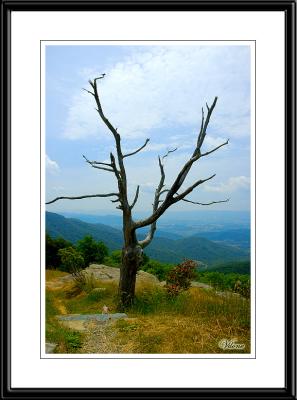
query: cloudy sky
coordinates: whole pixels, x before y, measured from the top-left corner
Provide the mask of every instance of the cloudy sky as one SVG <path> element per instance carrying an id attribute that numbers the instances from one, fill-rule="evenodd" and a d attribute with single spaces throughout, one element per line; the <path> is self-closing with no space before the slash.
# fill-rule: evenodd
<path id="1" fill-rule="evenodd" d="M 159 180 L 158 155 L 163 155 L 170 149 L 179 148 L 166 159 L 165 167 L 167 187 L 172 183 L 176 175 L 193 151 L 201 121 L 201 107 L 206 108 L 205 103 L 211 104 L 215 96 L 219 98 L 212 116 L 203 148 L 206 152 L 230 138 L 229 144 L 195 164 L 184 183 L 185 188 L 199 179 L 208 177 L 215 173 L 215 178 L 203 184 L 187 197 L 192 201 L 206 202 L 230 198 L 229 202 L 211 206 L 207 209 L 222 210 L 250 210 L 250 47 L 243 45 L 192 45 L 46 45 L 46 52 L 46 201 L 59 196 L 70 196 L 114 192 L 116 188 L 116 180 L 111 173 L 91 168 L 83 158 L 83 153 L 88 159 L 108 162 L 110 151 L 114 151 L 114 139 L 95 111 L 94 98 L 81 88 L 89 89 L 88 81 L 106 72 L 105 78 L 99 81 L 102 106 L 106 116 L 118 130 L 122 137 L 122 146 L 125 153 L 138 148 L 150 137 L 150 141 L 143 151 L 134 156 L 125 159 L 129 183 L 130 200 L 134 197 L 136 186 L 140 184 L 140 195 L 135 211 L 150 211 L 155 188 Z M 46 207 L 50 211 L 69 211 L 110 213 L 115 208 L 110 199 L 61 200 Z M 202 206 L 183 202 L 173 206 L 175 210 L 201 210 Z"/>

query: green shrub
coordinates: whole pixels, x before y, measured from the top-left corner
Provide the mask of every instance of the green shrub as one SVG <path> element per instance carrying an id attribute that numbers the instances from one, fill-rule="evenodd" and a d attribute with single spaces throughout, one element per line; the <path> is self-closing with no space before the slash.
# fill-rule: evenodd
<path id="1" fill-rule="evenodd" d="M 119 267 L 121 266 L 122 258 L 122 251 L 120 250 L 113 250 L 110 255 L 104 258 L 104 263 L 109 266 L 114 267 Z"/>
<path id="2" fill-rule="evenodd" d="M 156 276 L 161 281 L 165 280 L 167 275 L 172 268 L 175 267 L 171 264 L 163 263 L 155 260 L 149 259 L 146 263 L 141 266 L 141 269 L 146 272 L 150 273 Z"/>
<path id="3" fill-rule="evenodd" d="M 82 347 L 82 336 L 80 332 L 74 331 L 69 331 L 66 331 L 65 338 L 65 342 L 67 350 L 70 352 L 74 351 Z"/>
<path id="4" fill-rule="evenodd" d="M 91 235 L 86 235 L 82 240 L 78 241 L 77 245 L 77 249 L 82 255 L 84 259 L 85 264 L 85 267 L 88 267 L 90 263 L 94 262 L 97 263 L 102 263 L 104 259 L 108 254 L 108 249 L 103 242 L 96 242 Z"/>
<path id="5" fill-rule="evenodd" d="M 45 245 L 46 249 L 46 268 L 51 269 L 57 269 L 60 267 L 61 263 L 61 258 L 59 254 L 58 255 L 59 250 L 63 248 L 67 248 L 72 246 L 72 243 L 60 237 L 56 239 L 53 239 L 47 232 L 46 235 L 46 241 Z"/>
<path id="6" fill-rule="evenodd" d="M 215 289 L 220 290 L 229 290 L 239 294 L 247 298 L 251 297 L 250 296 L 250 275 L 244 274 L 240 274 L 232 272 L 233 273 L 226 273 L 211 271 L 204 271 L 199 273 L 198 280 L 202 282 L 207 283 L 214 287 Z"/>
<path id="7" fill-rule="evenodd" d="M 72 247 L 60 249 L 58 253 L 61 257 L 61 269 L 72 274 L 76 285 L 78 287 L 81 289 L 86 283 L 86 278 L 85 274 L 83 270 L 84 264 L 84 259 L 80 253 Z"/>

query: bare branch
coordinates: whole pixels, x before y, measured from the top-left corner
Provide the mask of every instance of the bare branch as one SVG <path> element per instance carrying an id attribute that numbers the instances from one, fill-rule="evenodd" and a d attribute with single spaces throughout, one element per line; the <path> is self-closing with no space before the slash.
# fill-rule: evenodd
<path id="1" fill-rule="evenodd" d="M 215 201 L 213 201 L 206 203 L 197 202 L 186 199 L 182 199 L 182 201 L 190 203 L 199 205 L 206 206 L 214 204 L 229 202 L 230 199 L 229 198 L 225 200 Z"/>
<path id="2" fill-rule="evenodd" d="M 167 196 L 168 200 L 179 190 L 187 176 L 194 162 L 196 162 L 201 156 L 200 149 L 202 145 L 205 138 L 207 128 L 211 115 L 216 104 L 218 98 L 216 96 L 210 108 L 207 105 L 208 111 L 207 116 L 204 123 L 204 111 L 202 107 L 202 121 L 199 135 L 197 141 L 197 145 L 193 153 L 191 158 L 187 161 L 181 170 L 173 184 L 170 191 L 169 191 Z"/>
<path id="3" fill-rule="evenodd" d="M 160 198 L 161 194 L 165 191 L 162 190 L 164 186 L 165 178 L 165 174 L 164 167 L 161 160 L 161 159 L 159 155 L 158 160 L 160 170 L 160 174 L 161 174 L 159 183 L 157 189 L 156 188 L 153 206 L 153 212 L 154 214 L 157 210 L 161 201 L 160 202 Z M 144 248 L 151 242 L 154 236 L 156 229 L 156 223 L 157 219 L 151 223 L 149 231 L 145 239 L 139 242 L 140 246 Z M 170 151 L 167 152 L 166 157 L 172 152 L 176 150 L 177 149 Z M 165 159 L 163 155 L 162 160 Z"/>
<path id="4" fill-rule="evenodd" d="M 133 202 L 130 207 L 131 211 L 132 210 L 136 203 L 138 199 L 140 186 L 138 184 L 135 195 Z"/>
<path id="5" fill-rule="evenodd" d="M 215 148 L 207 152 L 200 155 L 200 157 L 206 156 L 214 152 L 220 148 L 228 144 L 229 142 L 229 138 L 228 140 Z"/>
<path id="6" fill-rule="evenodd" d="M 111 168 L 112 164 L 103 162 L 93 161 L 88 160 L 84 154 L 83 157 L 86 161 L 87 162 L 91 164 L 102 165 L 110 166 Z"/>
<path id="7" fill-rule="evenodd" d="M 106 74 L 104 73 L 102 74 L 101 75 L 101 76 L 94 79 L 95 82 L 100 79 L 103 79 L 104 78 Z"/>
<path id="8" fill-rule="evenodd" d="M 135 229 L 154 224 L 157 220 L 170 206 L 179 201 L 182 200 L 198 186 L 214 177 L 214 175 L 206 179 L 200 180 L 196 182 L 191 186 L 186 189 L 183 193 L 177 194 L 184 182 L 193 164 L 200 159 L 202 155 L 200 150 L 205 138 L 208 125 L 213 111 L 216 105 L 218 99 L 216 96 L 210 108 L 206 103 L 207 112 L 206 119 L 204 115 L 204 110 L 202 106 L 202 118 L 200 130 L 197 140 L 197 144 L 191 157 L 184 165 L 178 174 L 170 189 L 168 190 L 164 190 L 160 189 L 157 202 L 158 206 L 154 208 L 151 216 L 143 220 L 137 221 L 134 224 Z M 227 142 L 208 152 L 203 154 L 203 156 L 210 154 L 219 148 L 228 143 L 228 140 Z M 168 192 L 164 200 L 160 200 L 160 195 L 166 192 Z"/>
<path id="9" fill-rule="evenodd" d="M 103 75 L 102 77 L 96 78 L 95 78 L 93 82 L 90 79 L 89 82 L 92 87 L 94 91 L 94 95 L 96 102 L 98 108 L 96 110 L 99 114 L 102 120 L 112 133 L 116 139 L 116 144 L 118 144 L 117 141 L 121 140 L 120 139 L 120 137 L 117 131 L 105 116 L 103 112 L 99 96 L 97 85 L 97 80 L 103 78 Z"/>
<path id="10" fill-rule="evenodd" d="M 107 171 L 109 172 L 113 172 L 114 174 L 114 169 L 108 168 L 105 167 L 99 166 L 100 164 L 105 165 L 110 165 L 111 167 L 111 164 L 102 163 L 98 162 L 93 162 L 89 161 L 83 154 L 83 156 L 87 163 L 91 165 L 94 168 Z M 95 165 L 95 164 L 99 164 L 99 165 Z"/>
<path id="11" fill-rule="evenodd" d="M 210 108 L 207 104 L 206 102 L 207 110 L 207 115 L 204 123 L 204 115 L 202 115 L 202 118 L 203 122 L 201 126 L 200 132 L 198 138 L 197 145 L 197 149 L 195 150 L 199 151 L 202 145 L 205 138 L 206 132 L 211 116 L 212 113 L 216 105 L 218 98 L 216 96 Z"/>
<path id="12" fill-rule="evenodd" d="M 199 138 L 203 130 L 204 124 L 204 111 L 203 106 L 201 111 L 202 111 L 201 125 L 199 134 L 197 140 L 197 148 L 199 144 Z"/>
<path id="13" fill-rule="evenodd" d="M 178 149 L 176 148 L 172 150 L 168 150 L 166 154 L 162 157 L 162 160 L 164 160 L 164 158 L 168 157 L 169 154 L 174 152 Z"/>
<path id="14" fill-rule="evenodd" d="M 102 120 L 111 132 L 114 137 L 116 146 L 117 155 L 117 159 L 119 167 L 119 171 L 117 170 L 115 162 L 116 161 L 112 162 L 112 167 L 117 178 L 120 195 L 121 197 L 122 209 L 128 212 L 130 207 L 128 202 L 127 193 L 127 181 L 125 167 L 123 161 L 123 155 L 121 147 L 121 139 L 120 135 L 117 130 L 110 122 L 105 116 L 101 104 L 97 84 L 97 80 L 104 78 L 105 74 L 102 74 L 102 76 L 98 78 L 95 78 L 93 82 L 89 81 L 90 84 L 94 91 L 94 95 L 97 106 L 97 111 Z"/>
<path id="15" fill-rule="evenodd" d="M 103 194 L 87 195 L 71 197 L 65 196 L 55 198 L 55 199 L 45 203 L 46 204 L 50 204 L 63 199 L 74 200 L 88 198 L 105 197 L 119 196 L 119 194 L 117 193 L 109 193 L 107 194 Z"/>
<path id="16" fill-rule="evenodd" d="M 194 189 L 198 186 L 204 183 L 205 182 L 210 180 L 216 176 L 216 174 L 213 174 L 213 175 L 205 179 L 199 180 L 194 183 L 194 184 L 187 188 L 184 192 L 179 195 L 178 195 L 175 197 L 173 197 L 174 203 L 178 201 L 183 199 L 186 196 Z"/>
<path id="17" fill-rule="evenodd" d="M 138 153 L 139 152 L 146 146 L 150 139 L 148 137 L 143 145 L 141 147 L 134 151 L 130 153 L 123 155 L 123 158 L 131 156 Z"/>
<path id="18" fill-rule="evenodd" d="M 114 174 L 114 170 L 112 169 L 110 169 L 105 167 L 93 165 L 91 164 L 92 167 L 97 169 L 104 170 L 109 172 L 113 172 Z"/>
<path id="19" fill-rule="evenodd" d="M 92 95 L 93 97 L 94 95 L 94 93 L 84 88 L 81 89 Z"/>
<path id="20" fill-rule="evenodd" d="M 115 158 L 113 154 L 111 152 L 110 155 L 111 165 L 114 172 L 118 181 L 119 186 L 120 185 L 121 179 L 121 173 L 117 168 Z"/>

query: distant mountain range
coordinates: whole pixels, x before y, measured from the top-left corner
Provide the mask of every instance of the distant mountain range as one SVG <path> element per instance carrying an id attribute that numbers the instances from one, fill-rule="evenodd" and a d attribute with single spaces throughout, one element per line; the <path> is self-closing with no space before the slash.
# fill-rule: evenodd
<path id="1" fill-rule="evenodd" d="M 173 263 L 179 262 L 186 258 L 193 259 L 201 262 L 210 266 L 216 264 L 229 261 L 249 260 L 249 251 L 238 247 L 220 243 L 216 243 L 204 237 L 192 236 L 185 238 L 172 232 L 157 230 L 158 233 L 149 246 L 145 249 L 145 253 L 152 258 L 162 262 Z M 122 248 L 122 234 L 121 230 L 101 223 L 89 223 L 73 218 L 67 218 L 56 213 L 46 212 L 46 231 L 53 237 L 61 237 L 74 243 L 81 239 L 87 235 L 92 235 L 95 240 L 104 242 L 111 251 Z M 143 237 L 143 233 L 139 233 L 140 238 Z"/>
<path id="2" fill-rule="evenodd" d="M 186 212 L 182 213 L 178 212 L 168 212 L 158 220 L 158 228 L 154 237 L 162 237 L 176 240 L 184 237 L 197 236 L 225 244 L 236 246 L 245 249 L 250 249 L 250 213 L 246 211 L 207 211 Z M 110 226 L 117 229 L 121 229 L 122 223 L 122 216 L 113 214 L 100 215 L 76 213 L 72 212 L 62 212 L 61 214 L 68 218 L 73 218 L 90 223 L 98 223 Z M 134 217 L 142 219 L 147 216 L 143 213 L 139 213 Z M 137 232 L 145 234 L 149 228 L 145 227 Z"/>
<path id="3" fill-rule="evenodd" d="M 198 237 L 202 237 L 216 242 L 224 243 L 229 245 L 238 246 L 242 248 L 248 249 L 250 248 L 251 238 L 250 239 L 251 234 L 250 229 L 241 228 L 243 229 L 233 229 L 217 231 L 201 232 L 192 236 Z"/>

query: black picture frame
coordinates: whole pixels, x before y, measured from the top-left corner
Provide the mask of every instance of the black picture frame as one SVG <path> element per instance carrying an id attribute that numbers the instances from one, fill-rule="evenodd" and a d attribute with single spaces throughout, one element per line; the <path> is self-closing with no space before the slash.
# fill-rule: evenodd
<path id="1" fill-rule="evenodd" d="M 250 399 L 296 399 L 296 257 L 296 97 L 296 1 L 256 1 L 252 0 L 240 1 L 131 1 L 101 1 L 85 0 L 54 1 L 4 0 L 1 4 L 1 77 L 2 86 L 1 113 L 1 194 L 1 332 L 1 398 L 74 398 L 82 399 L 89 398 L 112 399 L 131 398 L 188 398 L 211 399 L 229 398 Z M 109 388 L 94 389 L 60 388 L 11 388 L 10 363 L 10 283 L 11 239 L 10 157 L 11 153 L 10 138 L 11 115 L 10 110 L 10 47 L 11 43 L 10 30 L 11 13 L 19 11 L 194 11 L 253 11 L 257 12 L 268 11 L 283 11 L 285 18 L 285 167 L 286 172 L 285 185 L 285 285 L 285 388 L 204 388 L 178 389 L 168 388 L 160 389 L 144 388 L 140 389 L 132 388 L 113 389 Z"/>

